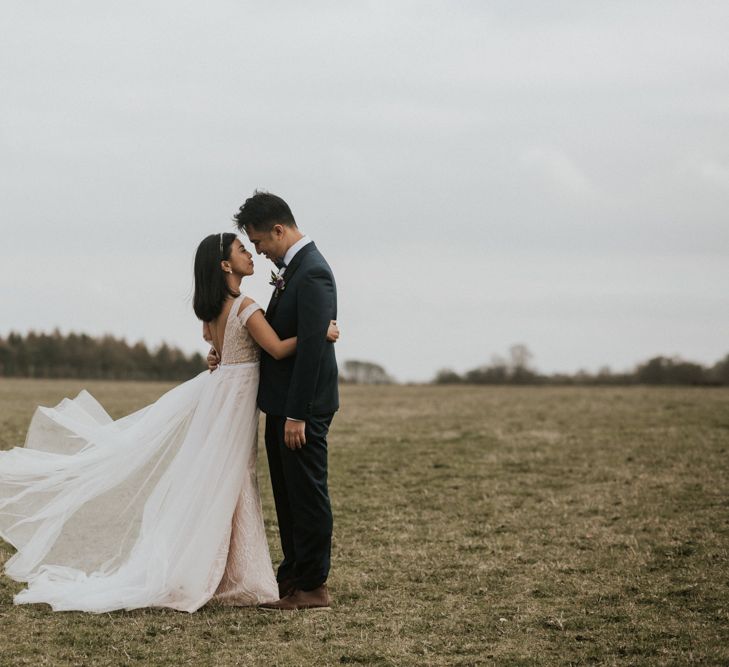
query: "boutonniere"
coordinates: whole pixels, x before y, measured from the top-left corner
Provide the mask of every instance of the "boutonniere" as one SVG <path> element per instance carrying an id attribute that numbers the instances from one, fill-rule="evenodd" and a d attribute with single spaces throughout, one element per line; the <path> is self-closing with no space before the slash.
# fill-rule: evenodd
<path id="1" fill-rule="evenodd" d="M 269 283 L 270 285 L 275 287 L 277 295 L 285 289 L 285 282 L 284 277 L 277 273 L 272 270 L 271 273 L 271 279 Z"/>

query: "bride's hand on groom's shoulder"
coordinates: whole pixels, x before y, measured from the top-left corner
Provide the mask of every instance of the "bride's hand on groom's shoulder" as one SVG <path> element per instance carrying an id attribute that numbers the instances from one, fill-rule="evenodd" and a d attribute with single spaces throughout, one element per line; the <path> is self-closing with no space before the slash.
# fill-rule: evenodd
<path id="1" fill-rule="evenodd" d="M 330 342 L 336 342 L 340 336 L 340 332 L 336 320 L 331 320 L 328 328 L 326 340 Z"/>
<path id="2" fill-rule="evenodd" d="M 220 362 L 218 354 L 215 348 L 211 348 L 207 356 L 207 360 L 208 368 L 211 373 L 218 368 Z"/>

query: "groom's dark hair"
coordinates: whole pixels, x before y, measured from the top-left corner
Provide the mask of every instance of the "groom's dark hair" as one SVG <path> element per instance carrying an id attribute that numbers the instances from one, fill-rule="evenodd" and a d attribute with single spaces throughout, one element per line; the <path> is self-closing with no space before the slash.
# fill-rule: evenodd
<path id="1" fill-rule="evenodd" d="M 260 232 L 271 231 L 274 225 L 279 224 L 290 227 L 296 227 L 295 219 L 287 203 L 281 198 L 273 194 L 257 189 L 252 196 L 248 198 L 233 217 L 239 230 L 246 233 L 248 229 Z"/>

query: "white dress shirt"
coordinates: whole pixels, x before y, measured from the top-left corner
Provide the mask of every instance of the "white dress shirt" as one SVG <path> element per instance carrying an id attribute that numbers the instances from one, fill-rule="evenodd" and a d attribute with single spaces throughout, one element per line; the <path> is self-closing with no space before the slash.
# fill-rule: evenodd
<path id="1" fill-rule="evenodd" d="M 287 267 L 291 262 L 294 257 L 298 252 L 302 248 L 306 245 L 312 242 L 311 238 L 305 235 L 291 246 L 287 251 L 283 259 L 283 262 L 286 266 L 279 271 L 279 275 L 283 275 Z"/>

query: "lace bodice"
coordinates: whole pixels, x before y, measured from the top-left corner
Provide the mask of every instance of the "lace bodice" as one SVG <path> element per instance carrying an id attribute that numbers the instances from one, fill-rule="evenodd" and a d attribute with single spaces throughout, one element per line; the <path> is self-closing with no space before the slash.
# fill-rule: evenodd
<path id="1" fill-rule="evenodd" d="M 238 311 L 245 296 L 241 294 L 235 300 L 232 305 L 226 322 L 221 359 L 222 365 L 260 361 L 260 348 L 250 334 L 246 326 L 247 319 L 257 310 L 262 310 L 261 306 L 255 302 L 247 306 L 238 316 Z"/>

